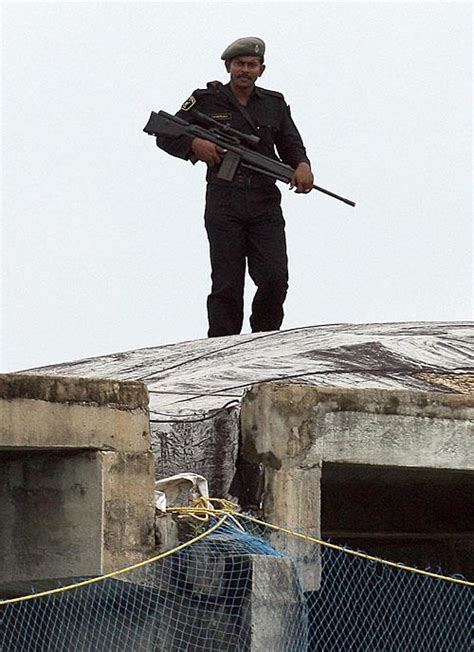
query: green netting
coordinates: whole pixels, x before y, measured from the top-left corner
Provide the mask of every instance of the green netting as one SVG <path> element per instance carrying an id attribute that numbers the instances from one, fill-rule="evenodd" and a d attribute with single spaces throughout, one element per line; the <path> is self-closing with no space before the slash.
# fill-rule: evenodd
<path id="1" fill-rule="evenodd" d="M 305 593 L 298 575 L 298 563 L 270 546 L 265 528 L 246 523 L 247 532 L 227 523 L 188 547 L 165 558 L 108 579 L 58 593 L 0 606 L 0 651 L 5 652 L 135 651 L 139 652 L 256 651 L 262 652 L 322 650 L 348 652 L 365 651 L 462 652 L 471 650 L 472 587 L 415 573 L 350 555 L 346 550 L 320 546 L 321 582 L 318 590 Z"/>

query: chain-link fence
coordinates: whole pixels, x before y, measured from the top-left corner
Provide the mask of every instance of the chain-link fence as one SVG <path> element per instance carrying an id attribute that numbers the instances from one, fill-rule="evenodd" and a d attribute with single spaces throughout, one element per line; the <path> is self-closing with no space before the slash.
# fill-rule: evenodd
<path id="1" fill-rule="evenodd" d="M 473 602 L 473 584 L 458 578 L 445 578 L 385 563 L 324 542 L 312 544 L 320 547 L 321 583 L 318 590 L 305 593 L 298 577 L 297 564 L 268 544 L 270 529 L 235 513 L 232 520 L 226 517 L 212 526 L 200 526 L 203 531 L 178 549 L 120 573 L 27 599 L 0 603 L 0 651 L 5 652 L 71 652 L 75 651 L 192 652 L 300 652 L 312 650 L 336 652 L 388 651 L 465 652 L 472 650 L 471 625 Z M 289 534 L 301 538 L 306 547 L 311 538 Z"/>

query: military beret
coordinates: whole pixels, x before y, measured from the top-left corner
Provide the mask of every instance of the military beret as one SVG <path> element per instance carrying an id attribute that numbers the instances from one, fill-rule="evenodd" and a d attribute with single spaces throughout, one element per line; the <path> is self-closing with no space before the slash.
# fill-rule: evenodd
<path id="1" fill-rule="evenodd" d="M 229 60 L 238 56 L 255 56 L 260 57 L 263 61 L 265 49 L 265 44 L 263 40 L 257 37 L 244 37 L 236 40 L 225 49 L 221 56 L 221 60 Z"/>

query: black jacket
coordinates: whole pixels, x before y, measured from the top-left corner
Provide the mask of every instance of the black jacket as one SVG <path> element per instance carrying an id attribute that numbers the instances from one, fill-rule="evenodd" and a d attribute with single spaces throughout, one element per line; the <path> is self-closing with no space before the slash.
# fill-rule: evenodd
<path id="1" fill-rule="evenodd" d="M 255 134 L 261 138 L 261 143 L 254 149 L 264 155 L 282 161 L 294 168 L 301 162 L 310 163 L 301 137 L 291 117 L 290 111 L 281 93 L 257 87 L 244 110 L 239 109 L 239 104 L 232 92 L 229 84 L 212 83 L 205 89 L 196 89 L 175 115 L 188 121 L 193 122 L 191 109 L 195 109 L 244 133 Z M 188 136 L 158 136 L 157 145 L 171 155 L 184 159 L 190 159 L 192 154 L 191 145 L 193 138 Z M 213 172 L 211 169 L 208 173 L 208 180 L 212 180 Z"/>

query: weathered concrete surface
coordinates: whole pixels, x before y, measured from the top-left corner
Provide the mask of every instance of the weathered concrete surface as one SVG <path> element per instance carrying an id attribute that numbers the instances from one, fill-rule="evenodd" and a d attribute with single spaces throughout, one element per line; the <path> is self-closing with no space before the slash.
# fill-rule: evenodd
<path id="1" fill-rule="evenodd" d="M 151 452 L 146 388 L 142 383 L 78 378 L 65 378 L 8 374 L 0 377 L 0 462 L 2 469 L 0 480 L 0 585 L 4 594 L 10 586 L 21 592 L 20 582 L 43 582 L 54 579 L 102 574 L 146 558 L 154 552 L 154 459 Z"/>
<path id="2" fill-rule="evenodd" d="M 298 575 L 293 563 L 287 558 L 258 555 L 252 555 L 252 589 L 248 596 L 247 615 L 247 626 L 250 633 L 249 652 L 289 652 L 306 649 L 308 637 L 308 627 L 306 607 L 301 589 L 298 583 Z"/>
<path id="3" fill-rule="evenodd" d="M 241 458 L 250 468 L 262 465 L 266 474 L 262 492 L 250 502 L 261 506 L 265 520 L 294 528 L 319 537 L 321 533 L 320 511 L 321 481 L 325 463 L 336 465 L 358 465 L 405 468 L 427 468 L 440 473 L 444 470 L 473 473 L 474 469 L 474 395 L 464 395 L 378 390 L 351 390 L 320 388 L 290 384 L 261 384 L 248 392 L 243 401 L 241 414 L 242 432 Z M 318 575 L 314 572 L 315 546 L 309 543 L 306 547 L 284 536 L 272 535 L 273 543 L 298 559 L 306 588 L 310 590 L 318 587 Z M 352 506 L 350 494 L 346 494 L 346 509 L 367 510 L 371 502 Z M 472 518 L 466 525 L 472 537 Z"/>
<path id="4" fill-rule="evenodd" d="M 252 462 L 262 462 L 273 468 L 279 468 L 285 458 L 308 464 L 321 461 L 394 466 L 464 469 L 474 470 L 474 395 L 467 395 L 381 390 L 351 390 L 320 388 L 277 383 L 259 385 L 247 393 L 242 405 L 242 452 L 245 459 Z"/>
<path id="5" fill-rule="evenodd" d="M 143 383 L 95 379 L 14 374 L 0 375 L 0 449 L 31 448 L 88 449 L 126 451 L 148 451 L 150 447 L 150 437 L 148 407 L 148 393 Z"/>
<path id="6" fill-rule="evenodd" d="M 97 574 L 103 566 L 102 532 L 103 528 L 102 469 L 95 452 L 56 453 L 31 452 L 27 455 L 16 452 L 0 453 L 1 474 L 0 479 L 0 579 L 1 583 Z"/>
<path id="7" fill-rule="evenodd" d="M 153 553 L 154 545 L 153 457 L 151 453 L 142 453 L 38 451 L 32 452 L 13 451 L 0 454 L 2 473 L 0 477 L 0 583 L 31 582 L 38 580 L 99 575 L 142 560 Z"/>
<path id="8" fill-rule="evenodd" d="M 103 532 L 102 536 L 104 549 L 103 572 L 124 567 L 144 559 L 152 555 L 155 547 L 154 462 L 152 453 L 118 453 L 105 451 L 99 453 L 102 469 L 103 503 L 104 511 Z"/>

